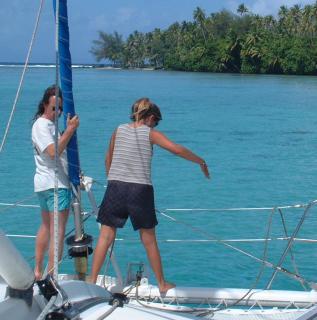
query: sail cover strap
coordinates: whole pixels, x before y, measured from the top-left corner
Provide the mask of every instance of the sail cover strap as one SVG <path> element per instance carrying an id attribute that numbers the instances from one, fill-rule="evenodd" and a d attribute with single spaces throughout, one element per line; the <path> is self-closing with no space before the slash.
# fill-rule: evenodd
<path id="1" fill-rule="evenodd" d="M 71 117 L 75 115 L 75 111 L 72 84 L 72 67 L 71 56 L 69 48 L 69 30 L 68 23 L 67 4 L 67 0 L 59 0 L 59 33 L 58 37 L 59 45 L 59 55 L 60 71 L 61 87 L 63 95 L 64 123 L 66 128 L 67 115 L 70 114 Z M 68 169 L 70 182 L 76 187 L 80 185 L 80 166 L 77 137 L 76 132 L 72 137 L 67 147 Z M 56 15 L 56 0 L 53 0 L 54 12 Z"/>

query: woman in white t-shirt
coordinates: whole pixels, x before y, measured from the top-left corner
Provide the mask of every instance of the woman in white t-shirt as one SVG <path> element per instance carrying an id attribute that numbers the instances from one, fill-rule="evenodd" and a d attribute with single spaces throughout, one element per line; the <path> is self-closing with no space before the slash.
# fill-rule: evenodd
<path id="1" fill-rule="evenodd" d="M 54 142 L 55 128 L 54 123 L 55 119 L 56 97 L 56 86 L 51 86 L 45 90 L 44 94 L 38 106 L 38 109 L 34 117 L 34 123 L 32 127 L 32 141 L 34 149 L 34 156 L 36 168 L 34 179 L 34 190 L 39 199 L 41 210 L 42 222 L 38 231 L 36 240 L 35 259 L 35 268 L 34 273 L 37 280 L 41 279 L 43 272 L 42 268 L 45 252 L 49 247 L 49 257 L 48 270 L 50 274 L 53 270 L 53 264 L 54 242 L 49 240 L 53 237 L 54 188 L 55 170 L 55 147 Z M 62 135 L 58 134 L 58 177 L 58 198 L 59 224 L 59 260 L 62 256 L 65 228 L 68 217 L 71 198 L 67 166 L 67 160 L 66 147 L 79 124 L 78 116 L 74 116 L 71 120 L 68 116 L 66 130 Z M 59 88 L 58 110 L 59 117 L 63 112 L 61 91 Z"/>

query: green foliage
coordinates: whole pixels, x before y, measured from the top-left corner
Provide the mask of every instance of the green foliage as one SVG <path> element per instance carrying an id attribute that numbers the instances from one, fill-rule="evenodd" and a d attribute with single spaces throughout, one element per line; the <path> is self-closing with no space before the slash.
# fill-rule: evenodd
<path id="1" fill-rule="evenodd" d="M 127 68 L 148 67 L 187 71 L 247 73 L 300 74 L 317 75 L 317 62 L 317 2 L 313 5 L 307 5 L 302 8 L 298 4 L 291 7 L 281 6 L 276 19 L 272 15 L 264 16 L 254 15 L 242 2 L 237 9 L 237 15 L 226 10 L 207 15 L 204 10 L 197 6 L 193 13 L 193 21 L 177 22 L 171 25 L 165 30 L 156 29 L 146 34 L 136 31 L 129 35 L 126 40 L 122 40 L 122 36 L 117 33 L 109 34 L 99 31 L 99 39 L 94 41 L 91 51 L 98 62 L 102 60 L 110 61 L 113 65 Z"/>
<path id="2" fill-rule="evenodd" d="M 113 35 L 107 34 L 99 30 L 99 40 L 93 41 L 93 46 L 90 52 L 95 56 L 98 62 L 105 59 L 112 61 L 116 65 L 122 63 L 123 55 L 123 48 L 124 42 L 123 44 L 122 36 L 115 31 Z"/>

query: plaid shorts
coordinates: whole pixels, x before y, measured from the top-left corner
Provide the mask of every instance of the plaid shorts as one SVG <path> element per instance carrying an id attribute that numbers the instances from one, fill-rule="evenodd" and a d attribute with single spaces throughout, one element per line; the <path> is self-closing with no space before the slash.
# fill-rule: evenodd
<path id="1" fill-rule="evenodd" d="M 135 231 L 141 228 L 148 229 L 154 228 L 158 223 L 155 211 L 153 186 L 149 185 L 112 180 L 108 182 L 107 188 L 102 202 L 100 206 L 97 221 L 101 224 L 117 228 L 122 228 L 129 217 Z"/>

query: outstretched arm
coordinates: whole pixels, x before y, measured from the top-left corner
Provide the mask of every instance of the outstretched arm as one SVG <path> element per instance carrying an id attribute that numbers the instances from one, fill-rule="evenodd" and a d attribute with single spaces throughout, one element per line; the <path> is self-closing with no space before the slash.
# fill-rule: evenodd
<path id="1" fill-rule="evenodd" d="M 115 144 L 116 130 L 115 130 L 111 137 L 108 149 L 106 155 L 105 161 L 106 171 L 106 175 L 108 176 L 112 161 L 113 156 L 114 144 Z"/>
<path id="2" fill-rule="evenodd" d="M 188 149 L 179 144 L 174 143 L 174 142 L 169 139 L 162 133 L 156 130 L 151 130 L 150 135 L 150 137 L 152 144 L 156 144 L 172 153 L 185 159 L 193 162 L 199 164 L 202 171 L 206 177 L 206 178 L 210 178 L 210 176 L 206 162 L 201 158 Z"/>

